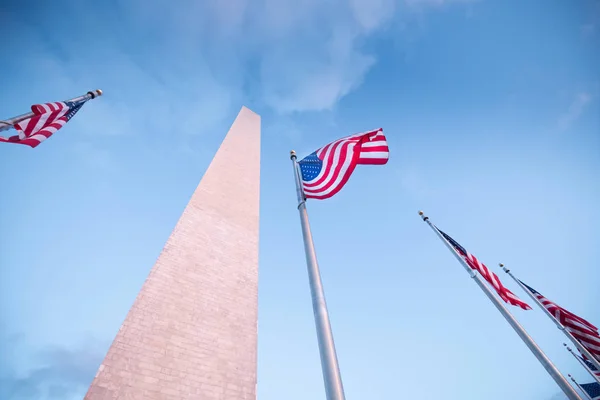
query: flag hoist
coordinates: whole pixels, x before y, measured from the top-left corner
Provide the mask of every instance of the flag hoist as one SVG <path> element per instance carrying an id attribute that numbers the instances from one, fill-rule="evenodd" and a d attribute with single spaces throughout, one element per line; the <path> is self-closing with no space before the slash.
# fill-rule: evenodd
<path id="1" fill-rule="evenodd" d="M 344 400 L 345 396 L 332 333 L 326 302 L 306 207 L 307 198 L 318 199 L 326 199 L 338 193 L 346 183 L 356 166 L 360 164 L 369 164 L 380 165 L 388 162 L 389 152 L 384 132 L 380 129 L 373 131 L 349 136 L 330 143 L 314 152 L 298 162 L 294 150 L 290 154 L 294 171 L 299 212 L 309 278 L 310 288 L 326 396 L 326 400 Z"/>
<path id="2" fill-rule="evenodd" d="M 419 211 L 419 215 L 431 228 L 448 248 L 474 280 L 480 288 L 499 311 L 554 380 L 570 400 L 581 400 L 580 396 L 567 380 L 534 341 L 516 319 L 508 310 L 500 300 L 494 295 L 492 291 L 479 277 L 480 274 L 492 285 L 498 294 L 505 302 L 526 310 L 531 309 L 528 305 L 503 286 L 498 277 L 464 248 L 448 235 L 437 228 L 422 211 Z"/>

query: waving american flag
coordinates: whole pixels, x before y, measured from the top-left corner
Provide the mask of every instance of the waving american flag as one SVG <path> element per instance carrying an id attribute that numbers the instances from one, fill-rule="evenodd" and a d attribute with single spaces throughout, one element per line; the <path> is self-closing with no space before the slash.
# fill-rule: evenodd
<path id="1" fill-rule="evenodd" d="M 586 320 L 576 315 L 546 298 L 537 291 L 520 280 L 523 286 L 533 294 L 559 323 L 580 342 L 582 346 L 586 348 L 599 362 L 600 360 L 600 335 L 597 327 Z"/>
<path id="2" fill-rule="evenodd" d="M 32 105 L 33 116 L 17 123 L 13 126 L 18 133 L 17 135 L 6 138 L 0 136 L 0 142 L 14 143 L 27 145 L 34 148 L 64 126 L 79 110 L 88 99 L 76 102 L 67 101 Z"/>
<path id="3" fill-rule="evenodd" d="M 486 281 L 495 289 L 498 294 L 505 302 L 523 309 L 524 310 L 528 310 L 532 309 L 529 305 L 518 297 L 503 285 L 498 276 L 482 263 L 451 237 L 436 227 L 435 228 L 450 244 L 467 264 L 472 269 L 479 272 Z"/>
<path id="4" fill-rule="evenodd" d="M 381 165 L 387 163 L 389 156 L 389 149 L 382 129 L 353 135 L 338 140 L 328 144 L 299 161 L 305 197 L 316 199 L 325 199 L 331 197 L 341 190 L 358 164 L 368 164 Z"/>

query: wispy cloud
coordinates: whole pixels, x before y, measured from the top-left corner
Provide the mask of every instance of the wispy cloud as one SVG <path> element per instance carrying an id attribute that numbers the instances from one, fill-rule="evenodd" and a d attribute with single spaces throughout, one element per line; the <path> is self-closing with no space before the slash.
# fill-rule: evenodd
<path id="1" fill-rule="evenodd" d="M 595 24 L 591 23 L 588 23 L 581 26 L 581 31 L 584 36 L 589 36 L 593 35 L 596 29 L 596 28 Z"/>
<path id="2" fill-rule="evenodd" d="M 34 357 L 36 367 L 20 372 L 12 365 L 4 365 L 0 371 L 0 398 L 8 400 L 58 400 L 79 399 L 83 397 L 102 359 L 102 354 L 92 346 L 74 350 L 57 347 L 38 352 Z"/>
<path id="3" fill-rule="evenodd" d="M 20 83 L 5 89 L 37 101 L 56 101 L 55 97 L 40 99 L 41 94 L 66 93 L 70 96 L 95 88 L 103 89 L 106 96 L 86 107 L 85 118 L 74 118 L 70 127 L 91 139 L 107 135 L 147 135 L 151 132 L 173 135 L 195 134 L 209 131 L 224 121 L 248 99 L 282 113 L 330 110 L 345 96 L 360 86 L 377 59 L 362 46 L 371 36 L 386 29 L 399 14 L 410 14 L 411 10 L 436 9 L 454 3 L 462 3 L 470 0 L 261 0 L 201 1 L 181 0 L 176 8 L 168 1 L 119 0 L 114 2 L 79 2 L 62 11 L 46 5 L 34 15 L 17 5 L 3 12 L 10 26 L 4 25 L 3 30 L 25 32 L 17 37 L 11 36 L 6 51 L 21 54 L 24 47 L 29 50 L 20 57 L 12 57 L 8 62 L 30 79 L 25 90 Z"/>
<path id="4" fill-rule="evenodd" d="M 577 94 L 565 113 L 559 117 L 558 124 L 560 129 L 565 130 L 571 127 L 580 117 L 592 99 L 592 96 L 588 93 L 582 92 Z"/>
<path id="5" fill-rule="evenodd" d="M 101 148 L 100 147 L 89 142 L 79 141 L 73 144 L 73 152 L 79 157 L 82 164 L 94 169 L 110 172 L 114 172 L 118 170 L 118 166 L 117 162 L 109 151 Z"/>
<path id="6" fill-rule="evenodd" d="M 600 1 L 596 0 L 588 4 L 584 9 L 587 20 L 588 21 L 581 26 L 581 32 L 584 37 L 590 37 L 595 35 L 598 30 L 600 26 Z"/>
<path id="7" fill-rule="evenodd" d="M 418 170 L 413 166 L 405 166 L 397 171 L 400 179 L 400 184 L 406 193 L 408 193 L 414 197 L 420 199 L 435 196 L 434 190 L 427 184 L 426 180 Z"/>
<path id="8" fill-rule="evenodd" d="M 421 6 L 419 7 L 428 6 L 440 6 L 447 5 L 453 3 L 473 3 L 479 0 L 404 0 L 405 3 L 410 6 Z"/>

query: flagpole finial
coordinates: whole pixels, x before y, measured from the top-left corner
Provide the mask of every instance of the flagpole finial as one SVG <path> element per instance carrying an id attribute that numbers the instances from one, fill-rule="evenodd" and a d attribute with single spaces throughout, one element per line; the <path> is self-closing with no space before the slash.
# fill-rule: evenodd
<path id="1" fill-rule="evenodd" d="M 510 271 L 508 268 L 507 269 L 503 263 L 499 263 L 499 266 L 507 273 L 511 272 Z"/>
<path id="2" fill-rule="evenodd" d="M 296 158 L 296 152 L 293 150 L 291 150 L 290 153 L 290 158 L 292 159 Z"/>
<path id="3" fill-rule="evenodd" d="M 87 94 L 91 96 L 91 99 L 93 99 L 102 95 L 103 93 L 101 89 L 97 89 L 94 91 L 88 91 Z"/>
<path id="4" fill-rule="evenodd" d="M 422 217 L 423 221 L 427 221 L 429 218 L 426 216 L 425 216 L 423 211 L 419 211 L 418 214 Z"/>

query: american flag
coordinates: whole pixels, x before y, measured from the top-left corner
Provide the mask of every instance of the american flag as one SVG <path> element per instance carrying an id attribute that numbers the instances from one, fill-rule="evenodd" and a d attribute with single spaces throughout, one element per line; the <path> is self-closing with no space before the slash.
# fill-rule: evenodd
<path id="1" fill-rule="evenodd" d="M 353 135 L 338 140 L 324 146 L 303 159 L 299 162 L 303 184 L 304 193 L 307 198 L 324 199 L 331 197 L 341 190 L 358 164 L 370 164 L 381 165 L 387 163 L 389 156 L 389 149 L 382 129 Z"/>
<path id="2" fill-rule="evenodd" d="M 530 310 L 531 308 L 528 304 L 520 299 L 508 289 L 504 287 L 497 275 L 491 271 L 482 263 L 451 237 L 437 228 L 438 232 L 445 238 L 472 269 L 479 272 L 489 284 L 491 284 L 501 298 L 506 302 L 514 306 L 517 306 L 525 310 Z"/>
<path id="3" fill-rule="evenodd" d="M 600 384 L 596 383 L 590 383 L 586 384 L 580 384 L 581 388 L 593 399 L 591 400 L 600 400 Z"/>
<path id="4" fill-rule="evenodd" d="M 75 102 L 66 101 L 62 102 L 57 102 L 33 105 L 31 109 L 34 114 L 31 118 L 21 121 L 13 126 L 19 134 L 6 138 L 0 136 L 0 142 L 23 144 L 34 148 L 64 126 L 79 110 L 87 100 Z"/>
<path id="5" fill-rule="evenodd" d="M 600 336 L 598 332 L 598 328 L 584 319 L 559 306 L 555 303 L 549 300 L 531 287 L 520 281 L 542 304 L 557 321 L 570 333 L 600 362 Z"/>
<path id="6" fill-rule="evenodd" d="M 600 377 L 600 372 L 594 365 L 594 364 L 589 361 L 584 358 L 586 357 L 578 356 L 581 360 L 592 372 L 595 376 Z"/>

